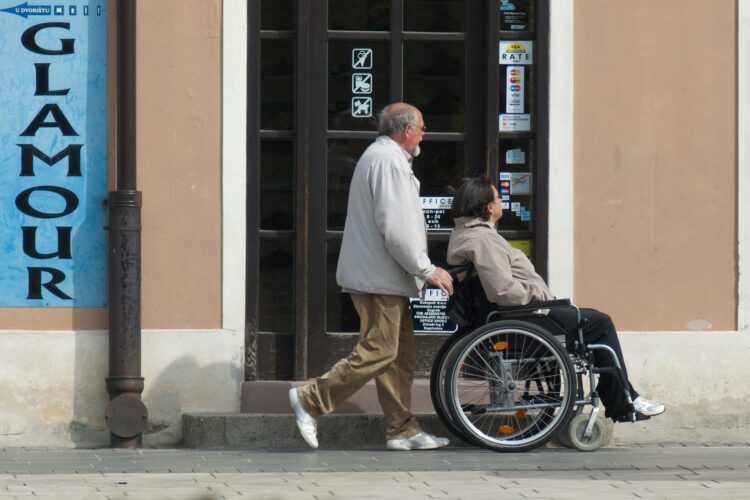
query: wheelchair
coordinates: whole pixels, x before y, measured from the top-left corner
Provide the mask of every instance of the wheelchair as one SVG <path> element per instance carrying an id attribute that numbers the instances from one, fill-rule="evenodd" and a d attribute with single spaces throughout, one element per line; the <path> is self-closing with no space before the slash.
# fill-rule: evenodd
<path id="1" fill-rule="evenodd" d="M 615 353 L 608 345 L 584 344 L 580 310 L 567 299 L 533 302 L 524 306 L 501 307 L 488 303 L 471 263 L 447 269 L 454 278 L 454 293 L 448 303 L 447 312 L 451 320 L 459 326 L 458 331 L 445 341 L 434 360 L 430 380 L 430 390 L 433 405 L 442 423 L 457 436 L 469 443 L 499 452 L 520 452 L 537 448 L 556 436 L 560 444 L 583 451 L 592 451 L 600 448 L 606 438 L 604 419 L 599 416 L 599 397 L 596 391 L 596 374 L 610 372 L 620 379 L 628 406 L 628 420 L 636 422 L 636 415 L 623 371 Z M 551 322 L 539 314 L 540 309 L 561 308 L 574 308 L 578 318 L 577 337 L 568 334 L 560 327 L 556 330 L 550 327 Z M 614 360 L 613 366 L 605 368 L 595 367 L 593 353 L 598 350 L 608 352 Z M 583 413 L 586 406 L 593 407 L 590 413 Z M 585 378 L 591 391 L 585 392 Z"/>

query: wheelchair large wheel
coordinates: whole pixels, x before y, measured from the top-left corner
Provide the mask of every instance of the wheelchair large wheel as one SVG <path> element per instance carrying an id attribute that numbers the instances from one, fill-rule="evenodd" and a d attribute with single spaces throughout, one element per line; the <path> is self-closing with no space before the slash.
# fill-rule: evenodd
<path id="1" fill-rule="evenodd" d="M 471 442 L 471 439 L 464 434 L 463 430 L 456 425 L 447 411 L 447 401 L 445 395 L 445 379 L 447 362 L 450 356 L 451 351 L 462 338 L 460 335 L 454 335 L 443 344 L 435 357 L 430 375 L 430 394 L 433 406 L 441 422 L 455 435 L 464 441 Z"/>
<path id="2" fill-rule="evenodd" d="M 445 398 L 450 419 L 470 441 L 480 446 L 497 451 L 526 451 L 544 444 L 566 425 L 571 416 L 576 394 L 575 372 L 568 354 L 555 337 L 535 325 L 521 321 L 505 320 L 485 325 L 456 342 L 446 359 Z"/>

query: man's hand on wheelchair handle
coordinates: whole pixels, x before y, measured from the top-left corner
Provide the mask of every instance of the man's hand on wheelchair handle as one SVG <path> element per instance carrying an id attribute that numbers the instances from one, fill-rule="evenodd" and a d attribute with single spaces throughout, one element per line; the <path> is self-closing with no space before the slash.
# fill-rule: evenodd
<path id="1" fill-rule="evenodd" d="M 436 267 L 434 271 L 426 280 L 429 284 L 437 287 L 449 295 L 452 295 L 453 291 L 453 278 L 447 271 L 440 267 Z"/>

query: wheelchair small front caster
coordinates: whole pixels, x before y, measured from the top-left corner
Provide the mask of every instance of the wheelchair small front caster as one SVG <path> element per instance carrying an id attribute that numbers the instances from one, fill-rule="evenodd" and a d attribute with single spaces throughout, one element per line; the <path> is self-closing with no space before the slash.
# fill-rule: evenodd
<path id="1" fill-rule="evenodd" d="M 604 443 L 607 436 L 607 431 L 603 418 L 596 418 L 589 437 L 583 437 L 590 415 L 582 413 L 574 416 L 566 430 L 567 438 L 575 449 L 582 451 L 593 451 L 599 449 Z"/>
<path id="2" fill-rule="evenodd" d="M 583 410 L 583 406 L 577 406 L 572 410 L 572 414 L 569 421 L 567 425 L 556 434 L 555 438 L 558 444 L 563 447 L 568 448 L 575 448 L 569 437 L 569 433 L 570 425 L 575 417 L 582 414 Z"/>

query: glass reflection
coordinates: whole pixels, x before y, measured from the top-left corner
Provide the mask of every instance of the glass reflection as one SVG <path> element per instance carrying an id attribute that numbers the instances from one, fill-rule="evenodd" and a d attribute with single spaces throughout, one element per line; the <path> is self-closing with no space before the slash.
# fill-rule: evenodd
<path id="1" fill-rule="evenodd" d="M 328 167 L 327 186 L 327 217 L 329 230 L 343 230 L 346 217 L 349 187 L 353 173 L 359 158 L 372 141 L 365 140 L 354 140 L 337 139 L 328 141 L 327 158 Z"/>
<path id="2" fill-rule="evenodd" d="M 465 2 L 461 0 L 404 0 L 404 31 L 447 32 L 463 32 L 465 28 Z"/>
<path id="3" fill-rule="evenodd" d="M 260 228 L 268 230 L 293 230 L 293 219 L 294 203 L 293 192 L 294 170 L 293 145 L 291 141 L 285 141 L 263 140 L 261 144 L 260 193 Z"/>
<path id="4" fill-rule="evenodd" d="M 447 258 L 448 240 L 433 240 L 428 242 L 428 255 L 433 265 L 444 268 L 449 267 L 446 260 Z M 451 222 L 451 228 L 453 225 Z"/>
<path id="5" fill-rule="evenodd" d="M 388 31 L 390 28 L 390 0 L 329 0 L 329 6 L 328 10 L 330 30 L 373 31 Z"/>
<path id="6" fill-rule="evenodd" d="M 289 240 L 260 240 L 259 269 L 260 278 L 259 295 L 259 330 L 270 332 L 294 332 L 294 310 L 293 289 L 294 285 L 293 272 L 293 242 Z"/>
<path id="7" fill-rule="evenodd" d="M 273 30 L 290 31 L 295 29 L 296 13 L 296 2 L 293 0 L 261 0 L 261 30 Z"/>
<path id="8" fill-rule="evenodd" d="M 326 319 L 326 329 L 330 332 L 359 332 L 359 318 L 348 293 L 342 293 L 340 288 L 336 282 L 336 269 L 341 246 L 341 240 L 329 240 L 327 247 L 327 270 L 326 293 L 326 306 L 327 310 Z"/>
<path id="9" fill-rule="evenodd" d="M 446 41 L 442 42 L 404 42 L 404 100 L 417 106 L 422 112 L 429 131 L 450 132 L 463 132 L 465 125 L 465 103 L 463 42 Z"/>
<path id="10" fill-rule="evenodd" d="M 261 108 L 260 129 L 271 130 L 292 130 L 294 126 L 294 42 L 290 40 L 261 40 L 261 87 L 260 92 Z"/>

